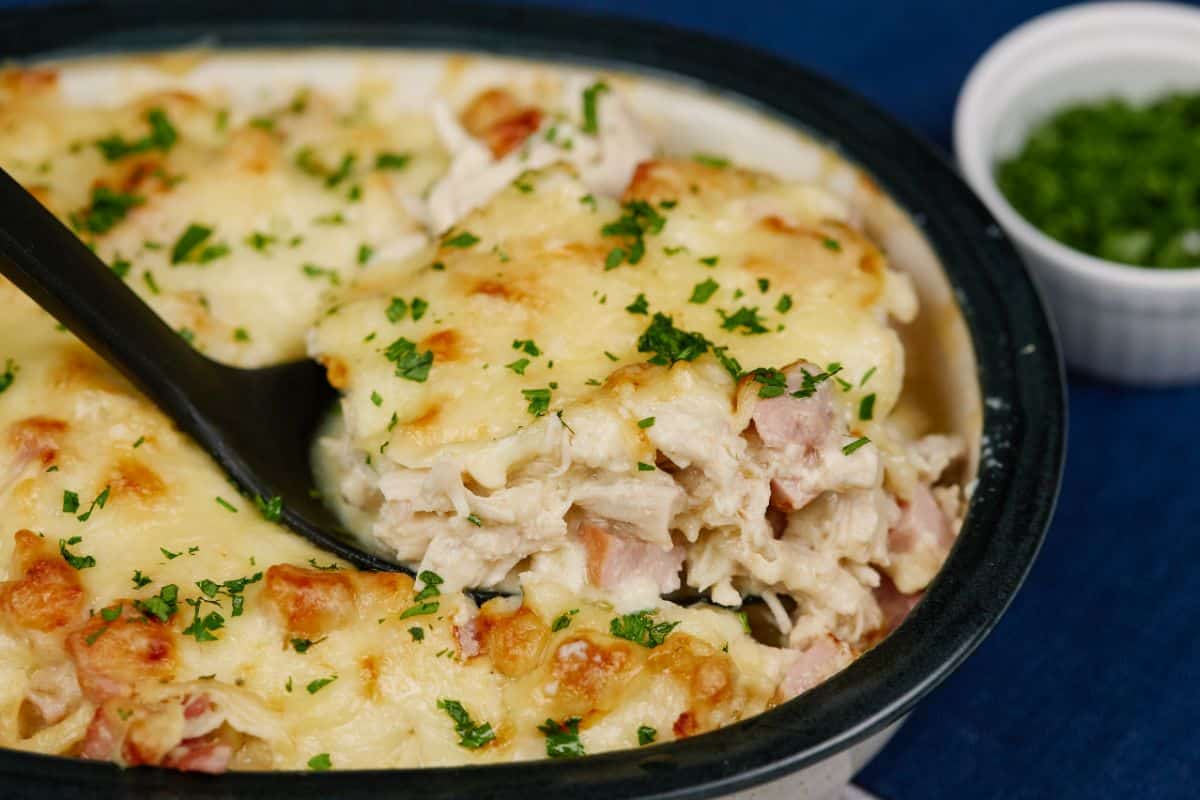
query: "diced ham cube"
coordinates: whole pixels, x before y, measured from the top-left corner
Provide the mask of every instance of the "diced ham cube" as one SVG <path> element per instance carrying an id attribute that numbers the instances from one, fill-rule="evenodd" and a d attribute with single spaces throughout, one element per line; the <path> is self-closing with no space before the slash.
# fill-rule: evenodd
<path id="1" fill-rule="evenodd" d="M 587 570 L 589 583 L 600 588 L 613 589 L 631 580 L 641 579 L 651 581 L 661 595 L 679 589 L 681 571 L 685 555 L 683 548 L 676 546 L 666 550 L 659 546 L 611 532 L 600 522 L 586 521 L 580 525 L 579 534 L 587 554 Z"/>

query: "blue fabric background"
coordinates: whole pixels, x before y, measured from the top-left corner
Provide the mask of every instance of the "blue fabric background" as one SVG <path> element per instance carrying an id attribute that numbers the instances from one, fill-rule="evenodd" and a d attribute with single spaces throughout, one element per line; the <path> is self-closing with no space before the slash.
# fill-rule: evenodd
<path id="1" fill-rule="evenodd" d="M 982 648 L 917 710 L 899 736 L 862 775 L 859 783 L 889 800 L 1165 798 L 1200 798 L 1200 612 L 1200 446 L 1200 388 L 1142 391 L 1070 377 L 1070 448 L 1060 508 L 1043 553 L 1011 610 Z M 1019 23 L 1058 4 L 1035 0 L 900 0 L 836 0 L 819 3 L 752 0 L 729 3 L 665 0 L 653 4 L 604 0 L 559 0 L 558 5 L 645 17 L 743 40 L 817 69 L 857 89 L 944 147 L 948 146 L 953 105 L 966 72 L 991 42 Z M 29 0 L 0 0 L 0 8 L 32 4 Z M 620 36 L 617 26 L 597 34 Z"/>

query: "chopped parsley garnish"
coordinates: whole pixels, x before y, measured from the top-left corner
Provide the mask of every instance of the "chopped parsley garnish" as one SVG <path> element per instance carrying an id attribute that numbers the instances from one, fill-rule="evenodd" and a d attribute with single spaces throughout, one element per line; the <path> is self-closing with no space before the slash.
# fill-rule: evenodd
<path id="1" fill-rule="evenodd" d="M 638 471 L 655 471 L 656 467 L 650 464 L 642 462 L 638 462 L 637 467 Z"/>
<path id="2" fill-rule="evenodd" d="M 311 647 L 324 641 L 328 637 L 323 637 L 317 640 L 312 640 L 305 638 L 293 638 L 289 640 L 295 652 L 301 654 L 305 654 Z"/>
<path id="3" fill-rule="evenodd" d="M 699 258 L 698 261 L 705 266 L 714 267 L 719 263 L 719 256 L 710 256 Z"/>
<path id="4" fill-rule="evenodd" d="M 393 297 L 385 311 L 385 315 L 389 321 L 395 323 L 403 319 L 407 315 L 408 309 L 407 303 L 401 298 L 397 297 Z"/>
<path id="5" fill-rule="evenodd" d="M 869 437 L 861 437 L 842 447 L 842 452 L 846 455 L 850 455 L 870 442 Z"/>
<path id="6" fill-rule="evenodd" d="M 426 615 L 436 613 L 439 609 L 440 605 L 440 601 L 433 601 L 414 605 L 402 612 L 399 616 L 401 620 L 417 616 Z"/>
<path id="7" fill-rule="evenodd" d="M 311 263 L 307 263 L 301 266 L 302 273 L 310 278 L 327 278 L 332 286 L 339 286 L 341 282 L 339 274 L 333 268 L 324 268 Z"/>
<path id="8" fill-rule="evenodd" d="M 757 285 L 761 293 L 765 293 L 769 290 L 770 282 L 767 278 L 758 278 L 757 281 Z"/>
<path id="9" fill-rule="evenodd" d="M 536 357 L 542 355 L 540 350 L 532 339 L 528 340 L 514 340 L 512 344 L 513 349 L 522 351 L 529 355 Z"/>
<path id="10" fill-rule="evenodd" d="M 117 277 L 123 280 L 127 277 L 132 267 L 132 263 L 126 259 L 118 257 L 109 267 Z"/>
<path id="11" fill-rule="evenodd" d="M 357 251 L 356 260 L 359 265 L 365 265 L 370 261 L 374 253 L 373 247 L 365 243 L 360 245 Z"/>
<path id="12" fill-rule="evenodd" d="M 599 132 L 597 109 L 597 101 L 600 94 L 609 90 L 607 85 L 603 82 L 597 82 L 584 89 L 582 93 L 583 115 L 583 123 L 581 129 L 584 133 L 595 135 Z"/>
<path id="13" fill-rule="evenodd" d="M 381 395 L 376 391 L 373 390 L 370 395 L 370 399 L 373 404 L 378 407 L 382 405 L 383 399 Z"/>
<path id="14" fill-rule="evenodd" d="M 352 153 L 346 153 L 342 158 L 337 168 L 326 177 L 325 183 L 327 187 L 334 188 L 344 180 L 351 174 L 356 158 Z"/>
<path id="15" fill-rule="evenodd" d="M 326 565 L 322 565 L 317 562 L 315 558 L 308 559 L 308 563 L 314 568 L 321 571 L 335 571 L 339 569 L 339 565 L 335 562 L 332 562 Z"/>
<path id="16" fill-rule="evenodd" d="M 273 496 L 267 499 L 259 495 L 255 497 L 255 505 L 263 517 L 269 521 L 274 522 L 280 521 L 283 508 L 282 496 Z"/>
<path id="17" fill-rule="evenodd" d="M 152 273 L 148 270 L 143 272 L 143 278 L 146 285 L 150 292 L 155 295 L 160 294 L 160 289 Z"/>
<path id="18" fill-rule="evenodd" d="M 305 690 L 310 694 L 315 694 L 323 688 L 333 682 L 337 680 L 338 676 L 335 674 L 327 678 L 322 678 L 314 680 L 308 683 Z"/>
<path id="19" fill-rule="evenodd" d="M 637 737 L 639 746 L 646 746 L 655 742 L 657 735 L 656 729 L 650 726 L 642 725 L 637 729 Z"/>
<path id="20" fill-rule="evenodd" d="M 552 719 L 547 719 L 543 725 L 538 726 L 538 730 L 546 736 L 546 755 L 551 758 L 561 758 L 580 757 L 585 755 L 584 747 L 579 737 L 579 725 L 582 719 L 578 717 L 571 717 L 559 723 Z"/>
<path id="21" fill-rule="evenodd" d="M 505 365 L 509 369 L 519 375 L 524 375 L 526 367 L 532 362 L 527 358 L 521 358 Z"/>
<path id="22" fill-rule="evenodd" d="M 877 371 L 877 367 L 875 366 L 870 367 L 861 379 L 859 385 L 860 387 L 865 385 Z"/>
<path id="23" fill-rule="evenodd" d="M 145 442 L 145 436 L 139 436 L 132 446 L 133 449 L 137 449 L 139 447 Z"/>
<path id="24" fill-rule="evenodd" d="M 637 422 L 638 427 L 644 429 L 652 427 L 655 423 L 655 417 L 647 417 L 642 419 Z"/>
<path id="25" fill-rule="evenodd" d="M 688 302 L 696 304 L 702 304 L 707 302 L 719 288 L 718 283 L 709 278 L 702 282 L 695 285 Z"/>
<path id="26" fill-rule="evenodd" d="M 116 134 L 98 140 L 96 144 L 105 159 L 109 161 L 115 161 L 127 156 L 142 153 L 156 149 L 166 152 L 173 146 L 179 136 L 162 109 L 157 108 L 147 111 L 145 118 L 150 127 L 150 132 L 141 138 L 133 141 L 128 141 Z"/>
<path id="27" fill-rule="evenodd" d="M 663 249 L 663 253 L 668 256 L 674 256 L 689 249 L 685 246 L 665 246 Z"/>
<path id="28" fill-rule="evenodd" d="M 81 538 L 77 536 L 69 539 L 60 539 L 58 542 L 61 556 L 70 566 L 76 570 L 81 570 L 94 567 L 97 565 L 94 557 L 90 555 L 83 556 L 75 555 L 68 549 L 68 545 L 73 545 L 80 542 Z"/>
<path id="29" fill-rule="evenodd" d="M 652 649 L 663 643 L 679 622 L 654 622 L 653 617 L 659 611 L 655 610 L 644 610 L 614 618 L 610 623 L 610 633 L 615 637 L 625 639 Z"/>
<path id="30" fill-rule="evenodd" d="M 612 249 L 606 259 L 605 270 L 612 269 L 625 262 L 634 265 L 640 262 L 645 252 L 645 235 L 650 234 L 659 234 L 666 223 L 666 218 L 661 215 L 647 201 L 635 200 L 621 204 L 624 212 L 618 219 L 603 226 L 600 233 L 606 237 L 611 236 L 625 238 L 624 246 Z"/>
<path id="31" fill-rule="evenodd" d="M 77 493 L 69 490 L 65 490 L 63 495 L 62 510 L 65 513 L 73 513 L 77 511 L 80 504 L 79 497 Z"/>
<path id="32" fill-rule="evenodd" d="M 579 609 L 573 609 L 564 612 L 554 619 L 551 626 L 552 632 L 557 632 L 566 629 L 571 623 L 572 619 L 579 611 Z"/>
<path id="33" fill-rule="evenodd" d="M 807 369 L 802 368 L 803 381 L 800 388 L 796 391 L 791 393 L 793 397 L 802 398 L 812 397 L 821 384 L 838 374 L 843 368 L 840 363 L 834 362 L 828 365 L 825 371 L 815 374 L 810 373 Z"/>
<path id="34" fill-rule="evenodd" d="M 698 152 L 692 155 L 693 160 L 702 165 L 717 168 L 724 168 L 729 166 L 730 162 L 727 158 L 716 155 Z"/>
<path id="35" fill-rule="evenodd" d="M 416 626 L 408 628 L 408 631 L 413 641 L 418 642 L 422 642 L 424 639 L 425 633 L 422 628 Z"/>
<path id="36" fill-rule="evenodd" d="M 317 771 L 327 771 L 333 768 L 329 753 L 321 753 L 314 756 L 308 760 L 307 764 L 310 770 Z"/>
<path id="37" fill-rule="evenodd" d="M 520 390 L 522 394 L 528 401 L 527 412 L 534 416 L 543 416 L 548 412 L 551 399 L 551 390 L 548 388 L 538 388 L 536 389 L 526 389 Z"/>
<path id="38" fill-rule="evenodd" d="M 654 353 L 649 360 L 653 364 L 668 366 L 680 361 L 693 361 L 708 350 L 710 344 L 703 335 L 679 330 L 674 326 L 672 318 L 661 313 L 656 313 L 650 325 L 637 341 L 638 351 L 644 353 Z"/>
<path id="39" fill-rule="evenodd" d="M 174 552 L 170 551 L 163 547 L 160 547 L 160 551 L 164 556 L 168 560 L 172 560 L 182 555 L 182 552 Z"/>
<path id="40" fill-rule="evenodd" d="M 860 402 L 859 409 L 859 419 L 865 421 L 873 419 L 874 408 L 876 397 L 874 392 L 863 397 Z"/>
<path id="41" fill-rule="evenodd" d="M 156 618 L 161 622 L 166 622 L 177 612 L 178 604 L 178 587 L 174 584 L 164 585 L 157 594 L 142 600 L 133 600 L 133 606 L 144 615 Z"/>
<path id="42" fill-rule="evenodd" d="M 172 265 L 189 262 L 204 264 L 228 254 L 229 250 L 228 246 L 222 243 L 205 244 L 213 233 L 213 229 L 193 222 L 179 237 L 172 248 L 170 260 Z"/>
<path id="43" fill-rule="evenodd" d="M 635 314 L 647 315 L 649 309 L 648 302 L 644 294 L 639 293 L 633 302 L 624 309 L 630 313 Z"/>
<path id="44" fill-rule="evenodd" d="M 201 598 L 193 599 L 189 598 L 185 602 L 194 609 L 193 621 L 181 632 L 185 636 L 192 636 L 197 642 L 214 641 L 218 638 L 211 633 L 224 627 L 224 618 L 218 611 L 210 611 L 207 615 L 201 616 L 201 606 L 205 603 L 215 603 L 215 601 L 207 601 Z"/>
<path id="45" fill-rule="evenodd" d="M 482 520 L 477 514 L 471 513 L 466 518 L 467 522 L 475 526 L 480 527 L 483 525 Z"/>
<path id="46" fill-rule="evenodd" d="M 84 209 L 70 214 L 70 222 L 77 229 L 94 234 L 105 234 L 125 218 L 130 210 L 144 203 L 146 198 L 132 194 L 116 192 L 104 186 L 97 186 L 92 189 L 90 205 Z"/>
<path id="47" fill-rule="evenodd" d="M 375 164 L 375 170 L 401 170 L 406 168 L 413 157 L 407 153 L 382 152 L 376 155 Z"/>
<path id="48" fill-rule="evenodd" d="M 467 231 L 463 231 L 451 237 L 444 238 L 441 243 L 443 247 L 464 249 L 469 248 L 481 241 L 478 237 Z"/>
<path id="49" fill-rule="evenodd" d="M 12 358 L 7 358 L 5 362 L 5 369 L 0 375 L 0 393 L 4 392 L 14 383 L 18 367 Z"/>
<path id="50" fill-rule="evenodd" d="M 230 503 L 223 498 L 218 495 L 215 499 L 218 505 L 232 513 L 238 513 L 238 509 Z"/>
<path id="51" fill-rule="evenodd" d="M 434 357 L 432 350 L 427 350 L 422 353 L 417 351 L 415 343 L 401 336 L 384 350 L 385 357 L 395 365 L 395 376 L 416 382 L 423 382 L 427 379 Z"/>
<path id="52" fill-rule="evenodd" d="M 595 197 L 590 193 L 581 197 L 579 202 L 593 211 L 596 211 L 597 205 Z"/>
<path id="53" fill-rule="evenodd" d="M 726 330 L 735 331 L 741 328 L 746 335 L 767 333 L 768 329 L 763 325 L 757 307 L 742 307 L 730 314 L 722 310 L 717 310 L 723 321 L 721 327 Z"/>
<path id="54" fill-rule="evenodd" d="M 410 308 L 413 321 L 419 321 L 424 315 L 428 308 L 429 303 L 420 297 L 416 297 L 411 301 Z"/>
<path id="55" fill-rule="evenodd" d="M 152 579 L 142 573 L 143 572 L 139 569 L 134 572 L 131 580 L 135 588 L 140 589 L 153 582 Z"/>
<path id="56" fill-rule="evenodd" d="M 195 333 L 190 328 L 182 327 L 178 331 L 179 335 L 189 344 L 193 344 L 195 340 Z"/>
<path id="57" fill-rule="evenodd" d="M 340 212 L 333 212 L 313 218 L 313 224 L 332 226 L 344 225 L 346 221 L 344 215 Z"/>
<path id="58" fill-rule="evenodd" d="M 219 584 L 213 581 L 206 579 L 197 583 L 198 587 L 207 598 L 214 600 L 219 594 L 223 593 L 229 597 L 231 601 L 232 617 L 242 616 L 244 605 L 244 590 L 247 585 L 259 582 L 264 574 L 260 571 L 249 577 L 227 580 Z"/>
<path id="59" fill-rule="evenodd" d="M 788 294 L 782 294 L 775 307 L 776 312 L 781 313 L 785 313 L 791 309 L 793 305 L 792 297 Z"/>
<path id="60" fill-rule="evenodd" d="M 772 368 L 760 368 L 753 370 L 750 374 L 754 381 L 760 385 L 758 396 L 762 398 L 773 398 L 784 394 L 787 390 L 786 377 L 780 370 Z"/>
<path id="61" fill-rule="evenodd" d="M 823 246 L 828 249 L 835 252 L 840 252 L 842 248 L 840 243 L 838 240 L 827 237 L 823 239 Z"/>
<path id="62" fill-rule="evenodd" d="M 478 749 L 493 741 L 496 737 L 490 723 L 484 722 L 476 724 L 460 702 L 449 699 L 440 699 L 436 702 L 438 708 L 445 711 L 455 724 L 455 731 L 459 737 L 459 745 L 467 749 Z"/>

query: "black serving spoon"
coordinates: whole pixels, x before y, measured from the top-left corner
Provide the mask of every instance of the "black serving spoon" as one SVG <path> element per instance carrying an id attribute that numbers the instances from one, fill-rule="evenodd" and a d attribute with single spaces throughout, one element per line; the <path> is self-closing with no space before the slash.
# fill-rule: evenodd
<path id="1" fill-rule="evenodd" d="M 337 397 L 320 366 L 309 360 L 256 369 L 243 369 L 222 365 L 197 352 L 150 309 L 107 265 L 6 172 L 0 169 L 0 272 L 127 378 L 218 462 L 248 497 L 282 500 L 279 521 L 315 544 L 362 569 L 412 571 L 370 551 L 348 533 L 313 491 L 310 450 L 316 427 Z"/>

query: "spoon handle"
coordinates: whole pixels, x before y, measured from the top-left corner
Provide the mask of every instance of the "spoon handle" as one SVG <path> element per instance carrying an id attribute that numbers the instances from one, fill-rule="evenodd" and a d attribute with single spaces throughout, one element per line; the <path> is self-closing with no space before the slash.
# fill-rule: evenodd
<path id="1" fill-rule="evenodd" d="M 211 364 L 176 333 L 73 233 L 6 172 L 0 168 L 0 272 L 100 356 L 126 376 L 187 429 L 201 422 L 188 397 L 201 397 L 214 386 Z"/>

